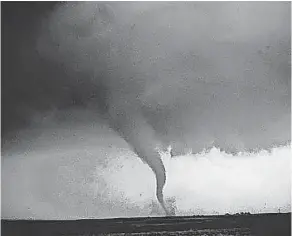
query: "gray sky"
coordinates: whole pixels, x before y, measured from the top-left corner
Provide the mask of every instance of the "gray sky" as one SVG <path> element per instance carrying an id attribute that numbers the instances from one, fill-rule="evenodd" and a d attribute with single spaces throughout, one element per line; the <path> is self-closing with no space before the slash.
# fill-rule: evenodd
<path id="1" fill-rule="evenodd" d="M 17 5 L 5 4 L 2 10 L 4 14 L 3 24 L 4 38 L 3 57 L 7 58 L 4 63 L 2 80 L 3 86 L 2 112 L 4 132 L 20 124 L 26 125 L 34 114 L 48 110 L 74 108 L 74 104 L 85 107 L 90 103 L 95 107 L 100 106 L 99 113 L 104 114 L 104 108 L 107 104 L 109 95 L 118 99 L 122 97 L 133 103 L 138 95 L 140 106 L 147 120 L 164 139 L 179 142 L 183 139 L 196 150 L 200 150 L 211 142 L 228 149 L 266 147 L 287 142 L 290 138 L 290 97 L 291 93 L 290 60 L 290 2 L 265 2 L 169 3 L 110 3 L 94 16 L 95 3 L 84 3 L 74 8 L 60 8 L 49 15 L 45 15 L 46 5 L 36 4 L 32 7 L 22 7 L 22 11 L 31 13 L 27 20 L 27 29 L 22 32 L 24 25 L 20 26 L 14 18 L 12 13 L 18 12 Z M 105 68 L 112 70 L 110 76 L 103 74 Z M 57 52 L 54 41 L 61 45 Z M 48 18 L 43 23 L 41 13 Z M 65 62 L 62 68 L 56 62 Z M 109 50 L 111 55 L 104 59 Z M 78 69 L 74 67 L 78 62 Z"/>
<path id="2" fill-rule="evenodd" d="M 189 147 L 195 153 L 214 146 L 229 152 L 249 151 L 253 149 L 266 149 L 286 144 L 291 141 L 290 127 L 291 117 L 291 2 L 127 2 L 112 2 L 97 4 L 93 2 L 83 2 L 55 6 L 49 3 L 2 3 L 2 137 L 6 194 L 4 198 L 7 203 L 5 214 L 23 217 L 33 215 L 50 218 L 59 207 L 64 205 L 67 197 L 54 198 L 54 194 L 77 194 L 71 200 L 76 209 L 62 208 L 58 214 L 70 217 L 78 216 L 86 207 L 97 206 L 91 202 L 94 190 L 86 184 L 82 184 L 86 172 L 91 178 L 96 170 L 99 181 L 104 180 L 108 193 L 113 194 L 112 185 L 120 186 L 116 179 L 128 178 L 124 171 L 134 163 L 123 160 L 134 156 L 124 151 L 130 147 L 109 126 L 115 127 L 140 156 L 157 144 L 165 146 L 170 143 L 179 154 Z M 111 213 L 112 204 L 98 198 L 98 206 L 104 206 L 103 212 L 90 212 L 101 217 L 116 216 L 126 211 L 121 203 L 124 195 L 119 195 L 116 213 Z M 289 161 L 286 149 L 273 174 L 265 173 L 258 178 L 259 183 L 269 181 L 277 190 L 274 178 Z M 129 215 L 137 214 L 137 197 L 132 197 L 133 203 L 127 211 Z M 273 206 L 286 201 L 286 195 L 280 195 L 273 199 Z M 146 181 L 153 177 L 138 164 L 136 171 L 143 173 Z M 268 167 L 273 169 L 274 153 L 261 155 L 270 157 Z M 177 187 L 174 192 L 185 193 L 177 179 L 173 179 Z M 78 154 L 70 152 L 79 148 L 82 156 L 90 155 L 81 162 Z M 281 186 L 287 187 L 287 173 L 283 171 Z M 127 194 L 136 192 L 126 187 L 120 191 L 131 199 Z M 199 172 L 204 170 L 208 173 L 204 163 L 199 161 Z M 254 158 L 260 170 L 264 159 Z M 238 176 L 233 171 L 223 182 Z M 249 175 L 257 179 L 258 168 Z M 180 169 L 173 169 L 178 176 L 185 172 Z M 213 187 L 218 184 L 214 175 L 211 181 Z M 187 170 L 188 162 L 182 159 L 182 166 Z M 78 209 L 78 202 L 81 198 L 85 205 Z M 112 175 L 111 168 L 118 168 L 117 175 Z M 51 173 L 64 179 L 58 182 Z M 19 206 L 17 198 L 25 193 Z M 71 157 L 80 164 L 73 166 Z M 138 181 L 132 185 L 138 187 L 143 183 Z M 225 159 L 224 155 L 218 151 L 217 156 Z M 230 171 L 228 163 L 222 170 Z M 46 204 L 41 202 L 43 195 L 47 200 Z M 234 168 L 243 164 L 237 161 Z M 124 161 L 130 166 L 122 167 Z M 239 184 L 244 184 L 244 180 L 239 180 Z M 119 168 L 119 155 L 122 160 Z M 202 205 L 208 206 L 208 200 Z M 193 162 L 189 165 L 196 168 Z"/>

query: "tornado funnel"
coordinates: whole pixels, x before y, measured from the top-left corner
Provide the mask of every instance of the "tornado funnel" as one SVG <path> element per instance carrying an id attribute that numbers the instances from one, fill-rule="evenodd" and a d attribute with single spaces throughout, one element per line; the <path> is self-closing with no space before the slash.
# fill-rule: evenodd
<path id="1" fill-rule="evenodd" d="M 109 110 L 110 117 L 114 130 L 132 147 L 134 151 L 141 159 L 145 163 L 151 168 L 154 173 L 156 177 L 156 193 L 157 199 L 165 212 L 166 215 L 170 215 L 170 213 L 166 207 L 163 195 L 163 190 L 166 180 L 166 173 L 165 168 L 158 150 L 156 150 L 156 141 L 155 133 L 152 127 L 146 122 L 144 118 L 139 111 L 140 110 L 129 106 L 113 104 Z"/>

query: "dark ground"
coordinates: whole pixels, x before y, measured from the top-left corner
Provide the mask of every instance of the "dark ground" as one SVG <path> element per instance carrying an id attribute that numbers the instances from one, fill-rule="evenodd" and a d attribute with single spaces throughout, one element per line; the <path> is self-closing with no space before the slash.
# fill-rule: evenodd
<path id="1" fill-rule="evenodd" d="M 283 213 L 281 214 L 257 214 L 253 215 L 247 214 L 235 215 L 213 216 L 174 217 L 130 218 L 124 218 L 97 220 L 91 219 L 72 221 L 68 221 L 14 220 L 1 220 L 2 236 L 35 235 L 41 236 L 58 235 L 73 235 L 123 235 L 207 235 L 249 235 L 272 236 L 285 236 L 291 235 L 291 213 Z"/>

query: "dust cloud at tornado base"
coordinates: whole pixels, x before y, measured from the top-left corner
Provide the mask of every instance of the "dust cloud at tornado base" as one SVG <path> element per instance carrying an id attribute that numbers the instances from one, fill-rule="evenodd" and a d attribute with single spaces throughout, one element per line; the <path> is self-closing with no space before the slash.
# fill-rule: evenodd
<path id="1" fill-rule="evenodd" d="M 290 99 L 289 47 L 290 39 L 289 23 L 290 11 L 285 4 L 259 4 L 251 5 L 246 3 L 196 4 L 177 4 L 129 3 L 125 4 L 117 3 L 106 4 L 82 3 L 56 9 L 44 24 L 45 30 L 40 33 L 37 43 L 38 57 L 62 65 L 70 79 L 66 80 L 61 76 L 51 79 L 53 88 L 65 84 L 85 101 L 87 110 L 96 110 L 98 116 L 103 115 L 103 109 L 108 111 L 105 120 L 113 120 L 110 125 L 124 137 L 140 156 L 161 142 L 170 143 L 179 150 L 182 145 L 192 148 L 195 153 L 214 146 L 233 152 L 254 149 L 263 149 L 279 144 L 286 144 L 290 139 Z M 91 100 L 84 99 L 89 94 L 97 91 L 96 98 Z M 35 110 L 30 104 L 26 104 L 27 110 Z M 31 89 L 24 86 L 23 90 L 27 92 Z M 163 178 L 157 169 L 157 176 Z M 40 89 L 44 85 L 36 84 Z M 101 92 L 106 87 L 107 93 Z"/>

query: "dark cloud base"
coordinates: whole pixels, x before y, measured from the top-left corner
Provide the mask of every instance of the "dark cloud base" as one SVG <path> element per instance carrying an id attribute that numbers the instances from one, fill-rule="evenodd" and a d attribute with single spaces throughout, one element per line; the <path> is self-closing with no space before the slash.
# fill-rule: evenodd
<path id="1" fill-rule="evenodd" d="M 263 34 L 270 37 L 266 42 L 258 43 L 257 38 L 240 43 L 224 46 L 210 43 L 207 49 L 202 41 L 198 41 L 198 45 L 204 50 L 201 58 L 194 61 L 185 62 L 179 58 L 168 63 L 195 63 L 193 79 L 188 79 L 185 83 L 176 79 L 171 83 L 160 78 L 162 85 L 161 95 L 153 93 L 153 101 L 149 100 L 141 106 L 143 115 L 152 126 L 161 139 L 172 143 L 179 151 L 186 143 L 193 148 L 195 152 L 214 145 L 230 151 L 236 151 L 270 147 L 274 145 L 284 144 L 290 141 L 290 116 L 291 78 L 289 66 L 290 32 L 289 23 L 277 30 L 278 36 L 273 36 L 272 28 L 263 26 Z M 68 117 L 62 118 L 70 120 L 70 110 L 79 109 L 98 111 L 98 116 L 106 121 L 108 117 L 108 98 L 117 87 L 109 87 L 104 84 L 102 78 L 91 83 L 91 75 L 82 71 L 76 72 L 70 71 L 67 67 L 53 62 L 40 55 L 36 47 L 37 41 L 40 35 L 42 20 L 49 16 L 54 8 L 61 3 L 2 3 L 2 136 L 5 141 L 8 133 L 23 128 L 38 125 L 33 116 L 44 116 L 50 111 L 67 111 Z M 250 79 L 251 83 L 240 84 L 232 83 L 233 80 L 216 83 L 212 83 L 213 70 L 219 70 L 238 71 L 240 77 L 246 68 L 240 68 L 243 64 L 240 57 L 250 60 L 259 67 L 252 70 Z M 126 18 L 125 13 L 133 14 L 133 10 L 140 5 L 135 5 L 127 11 L 121 3 L 113 4 L 113 10 L 121 9 L 121 14 L 116 17 Z M 285 11 L 283 3 L 275 6 L 283 14 L 278 18 L 289 19 L 291 11 Z M 211 13 L 215 10 L 209 3 L 196 6 L 199 11 L 206 11 Z M 258 16 L 259 20 L 268 22 L 268 13 Z M 147 32 L 148 28 L 142 21 L 136 25 Z M 223 61 L 220 57 L 236 55 L 232 60 Z M 188 74 L 188 64 L 177 67 Z M 128 81 L 132 92 L 136 84 Z M 141 5 L 141 9 L 148 9 L 147 5 Z M 214 58 L 209 62 L 202 59 L 210 60 L 209 54 Z M 213 63 L 213 69 L 205 66 Z M 224 9 L 225 4 L 221 4 L 219 9 Z M 143 31 L 136 32 L 146 37 Z M 132 72 L 120 71 L 125 75 Z M 247 32 L 246 35 L 253 35 L 254 32 Z M 225 63 L 235 62 L 226 67 Z M 197 24 L 199 33 L 203 32 Z M 224 74 L 234 76 L 233 72 Z M 175 28 L 179 22 L 173 22 Z M 164 9 L 158 6 L 157 11 Z M 271 7 L 264 5 L 270 11 Z M 150 79 L 154 76 L 150 72 Z M 178 6 L 184 7 L 182 3 Z M 211 33 L 216 31 L 210 29 Z M 150 3 L 149 8 L 153 7 Z M 215 65 L 212 60 L 216 61 Z"/>

